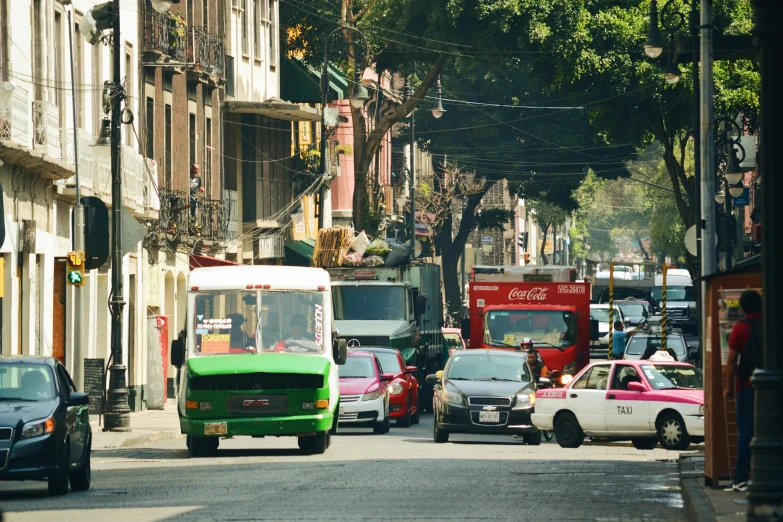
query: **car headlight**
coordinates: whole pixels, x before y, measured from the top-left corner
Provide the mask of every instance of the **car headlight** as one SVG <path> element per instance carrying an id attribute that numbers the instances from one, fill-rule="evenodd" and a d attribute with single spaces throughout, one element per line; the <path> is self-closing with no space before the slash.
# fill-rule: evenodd
<path id="1" fill-rule="evenodd" d="M 377 389 L 371 392 L 367 393 L 365 393 L 362 397 L 362 401 L 370 401 L 378 399 L 381 395 L 381 389 Z"/>
<path id="2" fill-rule="evenodd" d="M 21 435 L 21 439 L 24 439 L 36 437 L 54 432 L 55 422 L 53 418 L 49 418 L 42 421 L 36 421 L 26 424 L 23 428 Z"/>
<path id="3" fill-rule="evenodd" d="M 459 393 L 453 392 L 443 389 L 441 393 L 441 399 L 445 402 L 451 404 L 458 405 L 462 405 L 464 404 L 462 396 Z"/>
<path id="4" fill-rule="evenodd" d="M 706 410 L 706 409 L 704 404 L 703 404 L 699 406 L 699 414 L 704 415 Z"/>
<path id="5" fill-rule="evenodd" d="M 403 393 L 403 388 L 402 384 L 398 383 L 394 383 L 389 387 L 390 391 L 390 395 L 399 395 Z"/>
<path id="6" fill-rule="evenodd" d="M 529 408 L 534 406 L 536 397 L 534 392 L 521 392 L 516 395 L 516 399 L 514 409 L 520 409 Z"/>
<path id="7" fill-rule="evenodd" d="M 560 378 L 560 382 L 563 386 L 567 385 L 573 381 L 573 375 L 569 374 L 562 374 Z"/>

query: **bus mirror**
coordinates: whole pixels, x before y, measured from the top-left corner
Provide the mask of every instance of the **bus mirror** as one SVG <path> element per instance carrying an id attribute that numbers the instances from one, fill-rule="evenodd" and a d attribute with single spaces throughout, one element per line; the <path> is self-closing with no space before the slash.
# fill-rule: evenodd
<path id="1" fill-rule="evenodd" d="M 590 317 L 590 340 L 595 341 L 599 340 L 599 321 Z"/>
<path id="2" fill-rule="evenodd" d="M 184 339 L 179 338 L 171 342 L 171 364 L 179 369 L 184 363 L 185 355 L 185 348 Z"/>
<path id="3" fill-rule="evenodd" d="M 333 356 L 336 364 L 340 365 L 344 365 L 347 360 L 347 351 L 348 349 L 347 340 L 338 338 L 333 342 Z"/>
<path id="4" fill-rule="evenodd" d="M 462 338 L 466 340 L 470 338 L 470 318 L 468 317 L 464 317 L 466 318 L 462 318 L 461 327 L 462 334 Z"/>

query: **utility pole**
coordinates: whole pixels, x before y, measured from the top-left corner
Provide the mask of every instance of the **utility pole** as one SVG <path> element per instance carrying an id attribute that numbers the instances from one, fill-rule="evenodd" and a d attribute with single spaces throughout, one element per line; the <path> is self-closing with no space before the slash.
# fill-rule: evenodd
<path id="1" fill-rule="evenodd" d="M 415 247 L 415 233 L 416 229 L 415 210 L 415 155 L 415 129 L 414 110 L 410 115 L 410 185 L 411 217 L 410 229 L 411 245 L 411 258 L 412 260 L 416 258 Z"/>
<path id="2" fill-rule="evenodd" d="M 121 86 L 121 77 L 120 0 L 113 0 L 114 12 L 112 37 L 113 51 L 113 83 L 110 94 L 111 98 L 111 125 L 110 129 L 112 190 L 112 220 L 111 259 L 112 263 L 110 309 L 112 317 L 111 330 L 111 365 L 109 369 L 109 388 L 105 413 L 104 431 L 130 431 L 130 413 L 126 375 L 126 367 L 123 363 L 123 309 L 126 304 L 123 299 L 122 209 L 123 210 L 120 146 L 120 121 L 121 105 L 124 99 L 124 91 Z"/>
<path id="3" fill-rule="evenodd" d="M 67 11 L 68 21 L 69 47 L 72 91 L 72 102 L 74 159 L 76 203 L 74 207 L 73 244 L 73 249 L 78 252 L 85 252 L 85 212 L 81 200 L 79 162 L 77 112 L 77 98 L 75 79 L 75 69 L 73 51 L 73 39 L 72 8 Z M 74 289 L 74 308 L 77 312 L 74 316 L 74 352 L 73 377 L 78 389 L 84 389 L 84 376 L 83 367 L 78 366 L 83 363 L 84 348 L 86 344 L 84 333 L 84 322 L 81 316 L 85 310 L 83 299 L 84 290 L 82 285 L 76 285 Z M 72 4 L 68 0 L 65 5 Z"/>

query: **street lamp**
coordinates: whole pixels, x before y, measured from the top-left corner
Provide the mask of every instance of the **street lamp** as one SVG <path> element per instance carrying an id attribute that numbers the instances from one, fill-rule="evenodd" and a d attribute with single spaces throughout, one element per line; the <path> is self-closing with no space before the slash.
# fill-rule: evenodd
<path id="1" fill-rule="evenodd" d="M 438 119 L 443 116 L 446 111 L 443 107 L 442 102 L 442 91 L 440 75 L 438 75 L 436 86 L 436 101 L 434 106 L 431 111 L 434 118 Z"/>
<path id="2" fill-rule="evenodd" d="M 729 118 L 715 118 L 715 124 L 716 128 L 715 133 L 717 140 L 715 148 L 717 166 L 724 169 L 722 175 L 725 182 L 725 190 L 715 193 L 715 201 L 719 204 L 724 204 L 725 208 L 721 220 L 721 239 L 719 248 L 725 255 L 725 270 L 731 270 L 733 258 L 732 253 L 736 243 L 737 223 L 733 211 L 733 199 L 742 195 L 744 191 L 744 186 L 742 182 L 743 173 L 739 166 L 745 157 L 745 152 L 740 142 L 741 130 L 736 121 Z M 736 156 L 739 150 L 741 157 Z"/>
<path id="3" fill-rule="evenodd" d="M 369 48 L 365 37 L 361 31 L 349 26 L 343 26 L 335 29 L 326 37 L 324 48 L 324 54 L 321 77 L 321 111 L 320 134 L 320 165 L 319 172 L 322 183 L 319 193 L 318 218 L 318 229 L 323 228 L 324 221 L 325 201 L 327 187 L 326 180 L 326 169 L 327 137 L 325 114 L 328 102 L 329 80 L 329 48 L 332 37 L 339 32 L 350 32 L 361 37 L 365 54 Z M 355 52 L 356 42 L 350 42 L 348 46 L 349 57 L 354 59 L 354 79 L 353 92 L 349 99 L 351 106 L 355 109 L 361 109 L 369 97 L 368 91 L 362 84 L 362 74 L 364 67 L 363 61 L 359 60 Z M 354 189 L 359 190 L 359 186 Z"/>
<path id="4" fill-rule="evenodd" d="M 716 191 L 714 198 L 716 202 L 720 205 L 724 204 L 726 200 L 726 194 L 724 190 L 718 190 L 720 191 Z"/>
<path id="5" fill-rule="evenodd" d="M 679 81 L 681 74 L 679 67 L 674 61 L 673 56 L 674 52 L 670 52 L 668 61 L 665 69 L 663 75 L 668 84 L 673 85 Z"/>
<path id="6" fill-rule="evenodd" d="M 122 82 L 121 74 L 122 52 L 122 42 L 120 36 L 120 0 L 114 0 L 95 6 L 84 14 L 79 30 L 93 46 L 103 38 L 102 32 L 110 29 L 113 55 L 113 81 L 108 87 L 111 104 L 110 138 L 111 150 L 111 178 L 112 184 L 111 215 L 111 296 L 109 304 L 112 319 L 111 326 L 111 363 L 109 367 L 109 387 L 105 409 L 104 431 L 130 431 L 130 413 L 126 375 L 127 368 L 123 364 L 123 311 L 125 304 L 123 293 L 122 213 L 123 209 L 121 160 L 120 151 L 121 136 L 120 131 L 122 104 L 128 97 Z M 166 12 L 173 2 L 177 4 L 179 0 L 152 0 L 153 7 L 159 12 Z"/>
<path id="7" fill-rule="evenodd" d="M 658 13 L 656 0 L 651 0 L 650 13 L 650 24 L 648 30 L 648 35 L 647 39 L 644 43 L 645 54 L 652 59 L 656 59 L 662 54 L 664 47 L 661 38 L 660 31 L 658 25 Z"/>

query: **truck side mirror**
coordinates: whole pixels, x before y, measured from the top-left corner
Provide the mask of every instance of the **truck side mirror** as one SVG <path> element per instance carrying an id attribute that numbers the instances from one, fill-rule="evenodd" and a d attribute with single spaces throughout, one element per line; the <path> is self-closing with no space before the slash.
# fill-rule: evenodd
<path id="1" fill-rule="evenodd" d="M 464 317 L 461 322 L 462 338 L 466 340 L 470 338 L 470 318 L 468 317 Z"/>
<path id="2" fill-rule="evenodd" d="M 179 369 L 184 363 L 185 355 L 185 344 L 183 338 L 179 338 L 172 341 L 171 344 L 171 364 Z"/>
<path id="3" fill-rule="evenodd" d="M 590 340 L 595 341 L 599 340 L 599 321 L 590 317 Z"/>
<path id="4" fill-rule="evenodd" d="M 347 340 L 338 338 L 333 342 L 333 355 L 336 365 L 344 365 L 347 360 L 347 352 L 348 348 L 347 344 Z"/>
<path id="5" fill-rule="evenodd" d="M 415 296 L 414 305 L 415 315 L 419 316 L 423 315 L 426 311 L 427 295 L 423 294 L 419 294 Z"/>

